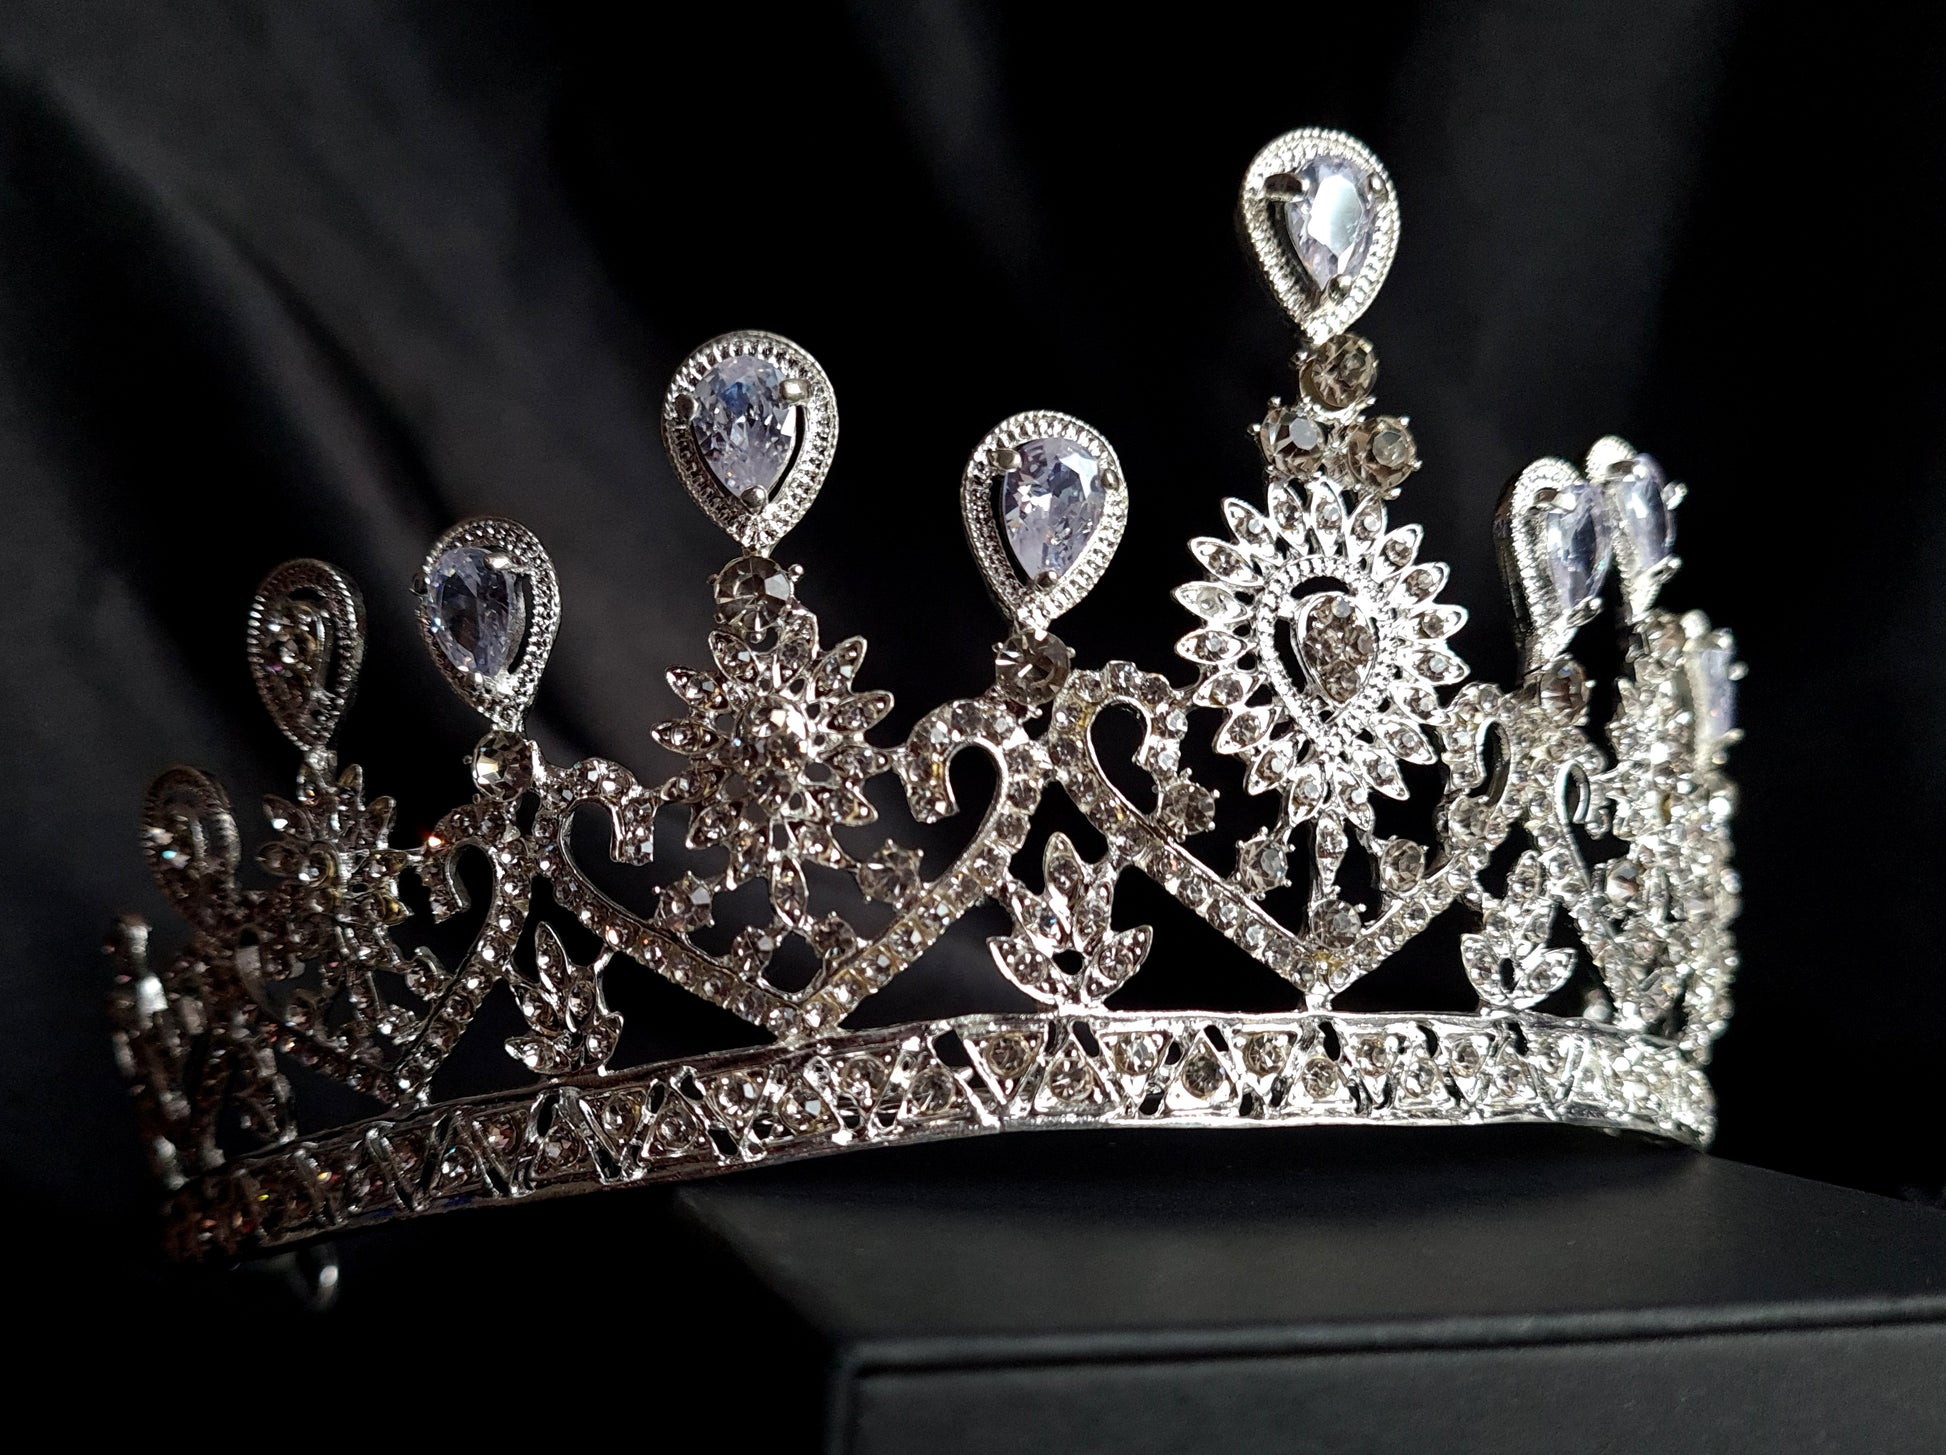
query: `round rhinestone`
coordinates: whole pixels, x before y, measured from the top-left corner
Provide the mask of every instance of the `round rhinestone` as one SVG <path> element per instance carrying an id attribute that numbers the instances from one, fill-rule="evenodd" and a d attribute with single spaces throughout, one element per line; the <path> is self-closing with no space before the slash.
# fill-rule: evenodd
<path id="1" fill-rule="evenodd" d="M 1049 633 L 1029 630 L 1016 626 L 1007 639 L 995 649 L 996 682 L 1009 700 L 1028 706 L 1041 706 L 1051 701 L 1065 684 L 1072 666 L 1073 654 L 1063 641 Z"/>
<path id="2" fill-rule="evenodd" d="M 1260 439 L 1267 461 L 1280 474 L 1287 477 L 1305 477 L 1316 471 L 1326 451 L 1328 440 L 1323 428 L 1301 410 L 1293 407 L 1274 409 L 1265 420 Z"/>
<path id="3" fill-rule="evenodd" d="M 1396 490 L 1418 465 L 1416 443 L 1404 422 L 1395 418 L 1383 416 L 1358 422 L 1347 434 L 1347 451 L 1353 470 L 1363 482 L 1388 492 Z"/>
<path id="4" fill-rule="evenodd" d="M 1306 395 L 1326 409 L 1339 410 L 1353 406 L 1370 395 L 1376 379 L 1377 365 L 1375 350 L 1367 340 L 1355 334 L 1346 333 L 1335 336 L 1318 348 L 1300 367 L 1300 383 Z"/>
<path id="5" fill-rule="evenodd" d="M 775 625 L 794 596 L 794 584 L 788 570 L 768 558 L 750 555 L 741 557 L 723 569 L 714 580 L 719 617 L 724 625 L 739 636 L 752 637 L 761 635 Z"/>
<path id="6" fill-rule="evenodd" d="M 1202 1048 L 1191 1056 L 1185 1064 L 1181 1074 L 1181 1083 L 1190 1094 L 1200 1100 L 1208 1100 L 1222 1090 L 1227 1080 L 1224 1069 L 1212 1053 Z"/>

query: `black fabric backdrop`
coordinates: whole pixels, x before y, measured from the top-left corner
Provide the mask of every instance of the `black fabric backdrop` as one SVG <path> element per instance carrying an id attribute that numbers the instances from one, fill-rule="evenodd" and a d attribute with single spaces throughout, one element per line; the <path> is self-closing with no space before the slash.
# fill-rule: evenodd
<path id="1" fill-rule="evenodd" d="M 1234 186 L 1261 142 L 1302 123 L 1350 128 L 1385 157 L 1403 197 L 1403 249 L 1363 328 L 1381 351 L 1381 402 L 1410 414 L 1428 464 L 1404 497 L 1474 616 L 1457 645 L 1483 678 L 1505 680 L 1513 664 L 1487 525 L 1501 483 L 1524 462 L 1621 431 L 1691 481 L 1671 599 L 1736 627 L 1748 663 L 1740 852 L 1748 891 L 1738 1015 L 1717 1059 L 1723 1154 L 1880 1190 L 1935 1196 L 1946 1170 L 1938 1112 L 1946 991 L 1936 952 L 1944 588 L 1941 577 L 1940 20 L 1915 9 L 1797 24 L 1795 8 L 1708 4 L 1365 6 L 1346 12 L 864 6 L 662 11 L 626 22 L 599 5 L 15 4 L 0 19 L 0 564 L 9 618 L 0 657 L 0 770 L 10 809 L 0 916 L 0 1154 L 6 1205 L 140 1234 L 150 1198 L 99 1010 L 109 972 L 94 949 L 111 908 L 159 913 L 132 827 L 147 778 L 176 760 L 216 770 L 241 804 L 288 787 L 295 760 L 259 711 L 241 659 L 242 609 L 266 568 L 296 554 L 335 560 L 365 585 L 376 643 L 342 744 L 417 833 L 466 792 L 459 760 L 477 725 L 423 661 L 404 588 L 427 540 L 460 515 L 503 511 L 534 527 L 558 564 L 568 613 L 537 716 L 551 750 L 644 759 L 648 725 L 671 713 L 662 668 L 702 659 L 709 572 L 731 552 L 676 485 L 656 439 L 660 391 L 685 350 L 728 327 L 770 327 L 809 346 L 835 379 L 845 430 L 831 482 L 787 547 L 830 634 L 868 633 L 867 679 L 900 697 L 891 728 L 983 683 L 998 623 L 961 541 L 955 485 L 967 448 L 1000 416 L 1031 406 L 1073 410 L 1115 441 L 1133 483 L 1134 521 L 1108 580 L 1062 629 L 1087 660 L 1124 655 L 1164 668 L 1185 620 L 1167 593 L 1193 571 L 1183 543 L 1257 480 L 1244 426 L 1280 386 L 1290 338 L 1233 236 Z M 1191 936 L 1169 974 L 1209 953 L 1214 995 L 1263 996 L 1265 984 Z M 954 1001 L 982 954 L 978 938 L 916 992 Z"/>

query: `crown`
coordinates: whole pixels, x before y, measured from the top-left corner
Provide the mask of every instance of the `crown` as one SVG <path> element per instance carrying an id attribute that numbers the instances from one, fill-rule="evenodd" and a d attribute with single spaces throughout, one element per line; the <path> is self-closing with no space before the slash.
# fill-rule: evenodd
<path id="1" fill-rule="evenodd" d="M 777 335 L 740 331 L 706 343 L 679 367 L 660 416 L 675 473 L 743 550 L 715 576 L 710 665 L 668 673 L 681 711 L 649 731 L 672 767 L 656 779 L 604 759 L 551 763 L 523 727 L 563 611 L 540 541 L 504 518 L 469 519 L 433 543 L 415 587 L 430 660 L 489 726 L 468 758 L 474 792 L 414 847 L 392 843 L 393 806 L 331 750 L 366 644 L 360 594 L 330 565 L 299 559 L 270 573 L 249 610 L 246 654 L 266 709 L 303 756 L 294 797 L 265 800 L 269 832 L 246 884 L 236 819 L 220 785 L 194 769 L 170 769 L 148 791 L 147 860 L 189 933 L 165 958 L 133 918 L 114 933 L 116 1038 L 180 1253 L 236 1252 L 478 1203 L 703 1175 L 843 1150 L 1036 1127 L 1559 1122 L 1707 1143 L 1715 1115 L 1704 1067 L 1728 1016 L 1738 890 L 1731 855 L 1734 642 L 1700 615 L 1660 609 L 1682 489 L 1619 438 L 1526 468 L 1506 489 L 1493 526 L 1517 624 L 1522 681 L 1510 690 L 1473 682 L 1451 643 L 1466 612 L 1441 600 L 1448 573 L 1389 509 L 1420 464 L 1408 420 L 1374 412 L 1374 348 L 1350 331 L 1391 267 L 1400 223 L 1391 179 L 1352 137 L 1305 129 L 1266 146 L 1242 186 L 1242 232 L 1300 336 L 1294 393 L 1257 424 L 1263 487 L 1221 505 L 1227 531 L 1190 542 L 1200 575 L 1174 592 L 1193 618 L 1174 677 L 1121 661 L 1084 669 L 1050 627 L 1104 575 L 1130 509 L 1130 487 L 1107 439 L 1075 417 L 1043 411 L 1008 418 L 973 449 L 960 490 L 968 541 L 1008 624 L 987 690 L 927 712 L 901 744 L 873 740 L 893 700 L 860 681 L 864 640 L 828 642 L 776 545 L 814 501 L 839 430 L 831 382 L 807 352 Z M 1153 929 L 1117 920 L 1117 885 L 1140 874 L 1289 985 L 1286 1010 L 1118 1008 L 1152 951 Z M 856 1013 L 983 902 L 1001 907 L 1012 928 L 988 939 L 997 1010 L 888 1026 Z M 616 1064 L 623 1019 L 607 997 L 623 977 L 658 977 L 746 1022 L 758 1043 L 646 1064 Z M 1338 998 L 1425 931 L 1458 917 L 1453 1010 L 1339 1010 Z M 990 759 L 995 785 L 977 830 L 949 862 L 931 864 L 878 821 L 898 800 L 920 824 L 962 812 L 949 774 L 963 752 Z M 642 904 L 605 891 L 575 855 L 570 826 L 583 815 L 602 825 L 610 859 L 655 870 Z M 498 997 L 494 1086 L 440 1099 L 441 1073 Z M 416 880 L 436 922 L 472 910 L 480 926 L 462 953 L 403 948 Z M 1595 684 L 1569 648 L 1603 614 L 1619 625 L 1623 654 L 1594 726 Z M 1214 776 L 1228 757 L 1255 828 L 1218 833 Z M 1132 763 L 1108 764 L 1095 725 L 1110 711 L 1140 719 Z M 1064 796 L 1095 833 L 1033 833 L 1037 811 Z M 337 1125 L 299 1127 L 297 1091 L 336 1110 Z M 463 855 L 486 864 L 484 897 L 460 873 Z M 790 947 L 814 968 L 784 973 Z"/>

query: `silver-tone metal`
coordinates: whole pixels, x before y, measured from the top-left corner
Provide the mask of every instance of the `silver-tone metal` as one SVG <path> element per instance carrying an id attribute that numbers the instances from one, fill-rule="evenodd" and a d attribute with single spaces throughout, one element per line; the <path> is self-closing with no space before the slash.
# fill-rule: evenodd
<path id="1" fill-rule="evenodd" d="M 1275 297 L 1314 345 L 1351 326 L 1369 307 L 1390 269 L 1398 245 L 1399 213 L 1394 186 L 1376 156 L 1358 140 L 1340 131 L 1309 127 L 1282 135 L 1264 147 L 1250 163 L 1242 188 L 1238 223 Z M 1328 297 L 1319 297 L 1294 255 L 1279 214 L 1298 169 L 1319 158 L 1344 159 L 1366 172 L 1372 203 L 1372 236 L 1366 256 L 1355 277 L 1336 279 Z"/>
<path id="2" fill-rule="evenodd" d="M 768 554 L 809 509 L 830 469 L 838 434 L 838 415 L 832 386 L 822 367 L 804 348 L 779 335 L 748 329 L 719 336 L 694 351 L 680 365 L 666 395 L 662 417 L 662 440 L 680 480 L 709 517 L 752 553 Z M 710 368 L 737 357 L 753 357 L 772 363 L 781 374 L 780 391 L 799 414 L 796 448 L 784 476 L 767 497 L 753 502 L 730 495 L 703 458 L 688 424 L 697 408 L 695 393 Z"/>
<path id="3" fill-rule="evenodd" d="M 170 1199 L 172 1246 L 180 1255 L 284 1247 L 327 1235 L 485 1204 L 686 1179 L 870 1148 L 946 1141 L 1017 1130 L 1119 1127 L 1416 1126 L 1551 1123 L 1648 1133 L 1698 1147 L 1709 1140 L 1714 1116 L 1706 1075 L 1676 1049 L 1584 1020 L 1518 1012 L 1473 1016 L 1292 1013 L 1250 1016 L 1089 1012 L 980 1015 L 858 1032 L 792 1049 L 734 1051 L 647 1066 L 613 1078 L 569 1078 L 456 1104 L 416 1109 L 232 1161 Z"/>
<path id="4" fill-rule="evenodd" d="M 1034 411 L 1013 415 L 993 428 L 972 451 L 962 478 L 961 508 L 968 541 L 994 599 L 1023 629 L 1042 630 L 1084 598 L 1104 574 L 1125 530 L 1128 511 L 1127 485 L 1115 450 L 1097 430 L 1071 415 L 1050 411 Z M 1062 573 L 1032 581 L 1025 580 L 1006 541 L 997 497 L 1002 476 L 1021 465 L 1020 447 L 1031 440 L 1065 437 L 1078 443 L 1096 459 L 1106 494 L 1100 523 L 1072 566 Z"/>
<path id="5" fill-rule="evenodd" d="M 873 740 L 893 700 L 862 682 L 863 638 L 826 645 L 797 569 L 766 554 L 821 482 L 836 434 L 828 386 L 809 359 L 770 335 L 726 335 L 686 362 L 663 415 L 672 452 L 693 493 L 747 548 L 716 575 L 709 665 L 669 672 L 680 713 L 650 729 L 674 770 L 650 780 L 607 758 L 553 763 L 522 728 L 560 611 L 541 546 L 510 521 L 468 521 L 436 544 L 419 589 L 456 545 L 521 583 L 505 682 L 461 668 L 507 641 L 443 643 L 421 609 L 434 661 L 493 724 L 468 757 L 475 791 L 413 848 L 390 845 L 393 808 L 325 746 L 343 674 L 271 683 L 264 700 L 305 755 L 294 799 L 267 798 L 266 888 L 240 881 L 241 840 L 224 790 L 192 768 L 164 773 L 146 801 L 145 851 L 189 934 L 165 957 L 139 920 L 116 928 L 115 1040 L 168 1201 L 173 1246 L 184 1255 L 282 1247 L 367 1224 L 497 1201 L 695 1176 L 846 1150 L 1039 1127 L 1560 1122 L 1708 1143 L 1715 1115 L 1704 1066 L 1728 1018 L 1739 888 L 1731 860 L 1734 640 L 1697 613 L 1671 614 L 1634 575 L 1616 616 L 1628 642 L 1610 720 L 1592 723 L 1587 675 L 1567 650 L 1594 608 L 1560 602 L 1533 533 L 1554 491 L 1589 487 L 1565 462 L 1543 460 L 1516 480 L 1499 524 L 1523 634 L 1523 681 L 1511 690 L 1473 682 L 1450 642 L 1466 620 L 1420 530 L 1387 512 L 1418 455 L 1370 396 L 1377 363 L 1363 339 L 1321 337 L 1309 309 L 1296 389 L 1264 430 L 1262 497 L 1221 502 L 1227 533 L 1191 542 L 1201 576 L 1175 591 L 1197 623 L 1176 648 L 1197 670 L 1186 684 L 1121 660 L 1084 668 L 1044 627 L 1102 574 L 1126 518 L 1127 488 L 1105 439 L 1065 414 L 1017 415 L 981 442 L 961 484 L 969 540 L 1011 623 L 987 690 L 926 712 L 899 744 Z M 704 371 L 751 349 L 805 383 L 796 455 L 767 503 L 752 512 L 703 475 L 681 412 Z M 1195 954 L 1114 917 L 1119 885 L 1143 875 L 1292 986 L 1288 1010 L 1137 1013 L 1110 1004 L 1157 955 Z M 1096 535 L 1051 586 L 1022 581 L 995 514 L 994 485 L 1030 440 L 1075 439 L 1100 460 L 1108 490 Z M 997 995 L 1039 1007 L 859 1029 L 860 1008 L 983 903 L 999 907 L 1010 927 L 988 937 Z M 770 1043 L 649 1064 L 621 1063 L 620 977 L 654 974 L 744 1019 Z M 336 661 L 362 638 L 350 585 L 324 567 L 271 578 L 253 609 L 251 664 Z M 1338 999 L 1401 948 L 1457 919 L 1448 947 L 1478 1011 L 1347 1013 Z M 956 856 L 937 864 L 879 824 L 891 776 L 920 823 L 959 814 L 952 763 L 969 750 L 992 761 L 994 794 Z M 519 1013 L 499 1088 L 436 1104 L 434 1081 L 494 995 Z M 472 943 L 452 961 L 396 942 L 405 874 L 424 884 L 435 917 L 475 916 Z M 625 904 L 576 862 L 572 824 L 585 812 L 604 822 L 611 859 L 655 868 L 654 889 Z M 291 1064 L 364 1097 L 365 1115 L 333 1130 L 301 1126 Z M 1106 845 L 1090 859 L 1065 832 L 1049 836 L 1035 866 L 1015 863 L 1047 795 L 1065 795 Z M 1256 828 L 1220 839 L 1206 752 L 1238 758 Z M 1140 722 L 1131 775 L 1113 771 L 1096 726 L 1111 712 Z M 1347 299 L 1367 300 L 1391 255 L 1376 242 Z M 1600 481 L 1637 457 L 1610 439 L 1589 460 Z M 469 906 L 459 865 L 469 855 L 486 867 L 485 903 Z"/>
<path id="6" fill-rule="evenodd" d="M 363 599 L 348 577 L 334 567 L 318 560 L 302 559 L 285 563 L 264 579 L 250 608 L 245 649 L 260 696 L 277 727 L 306 755 L 322 754 L 352 698 L 363 658 L 366 630 Z"/>

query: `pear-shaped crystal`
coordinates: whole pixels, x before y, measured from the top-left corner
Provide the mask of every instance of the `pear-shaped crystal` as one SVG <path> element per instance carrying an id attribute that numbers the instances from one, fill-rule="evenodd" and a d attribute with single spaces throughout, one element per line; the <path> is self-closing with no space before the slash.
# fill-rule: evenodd
<path id="1" fill-rule="evenodd" d="M 752 505 L 761 505 L 782 479 L 796 451 L 800 429 L 801 409 L 786 398 L 783 373 L 774 362 L 756 355 L 743 354 L 724 359 L 704 373 L 693 396 L 694 408 L 688 424 L 702 459 L 718 482 L 733 496 Z"/>
<path id="2" fill-rule="evenodd" d="M 1696 752 L 1700 758 L 1712 755 L 1736 727 L 1736 656 L 1734 647 L 1724 642 L 1705 640 L 1690 643 L 1687 652 L 1687 674 L 1695 726 Z"/>
<path id="3" fill-rule="evenodd" d="M 1654 569 L 1668 559 L 1674 544 L 1674 519 L 1665 499 L 1666 476 L 1653 457 L 1643 454 L 1637 456 L 1619 483 L 1615 495 L 1618 526 L 1628 537 L 1634 570 L 1639 573 Z"/>
<path id="4" fill-rule="evenodd" d="M 1027 581 L 1040 585 L 1059 578 L 1077 562 L 1101 523 L 1108 495 L 1098 459 L 1083 445 L 1070 438 L 1052 437 L 1027 440 L 1016 448 L 1017 462 L 1002 474 L 1000 486 L 1002 520 L 1007 544 Z"/>
<path id="5" fill-rule="evenodd" d="M 1315 288 L 1322 293 L 1336 277 L 1355 275 L 1364 264 L 1373 236 L 1374 210 L 1368 171 L 1350 160 L 1326 156 L 1313 158 L 1294 171 L 1297 193 L 1284 202 L 1284 222 L 1289 242 Z"/>
<path id="6" fill-rule="evenodd" d="M 436 557 L 427 581 L 432 634 L 450 662 L 460 671 L 488 678 L 500 677 L 512 668 L 524 628 L 525 608 L 519 584 L 513 573 L 494 564 L 486 551 L 475 547 L 455 547 Z"/>
<path id="7" fill-rule="evenodd" d="M 1580 480 L 1558 490 L 1544 510 L 1539 540 L 1541 563 L 1555 591 L 1558 608 L 1570 616 L 1596 597 L 1610 567 L 1611 545 L 1608 523 L 1593 486 Z"/>

